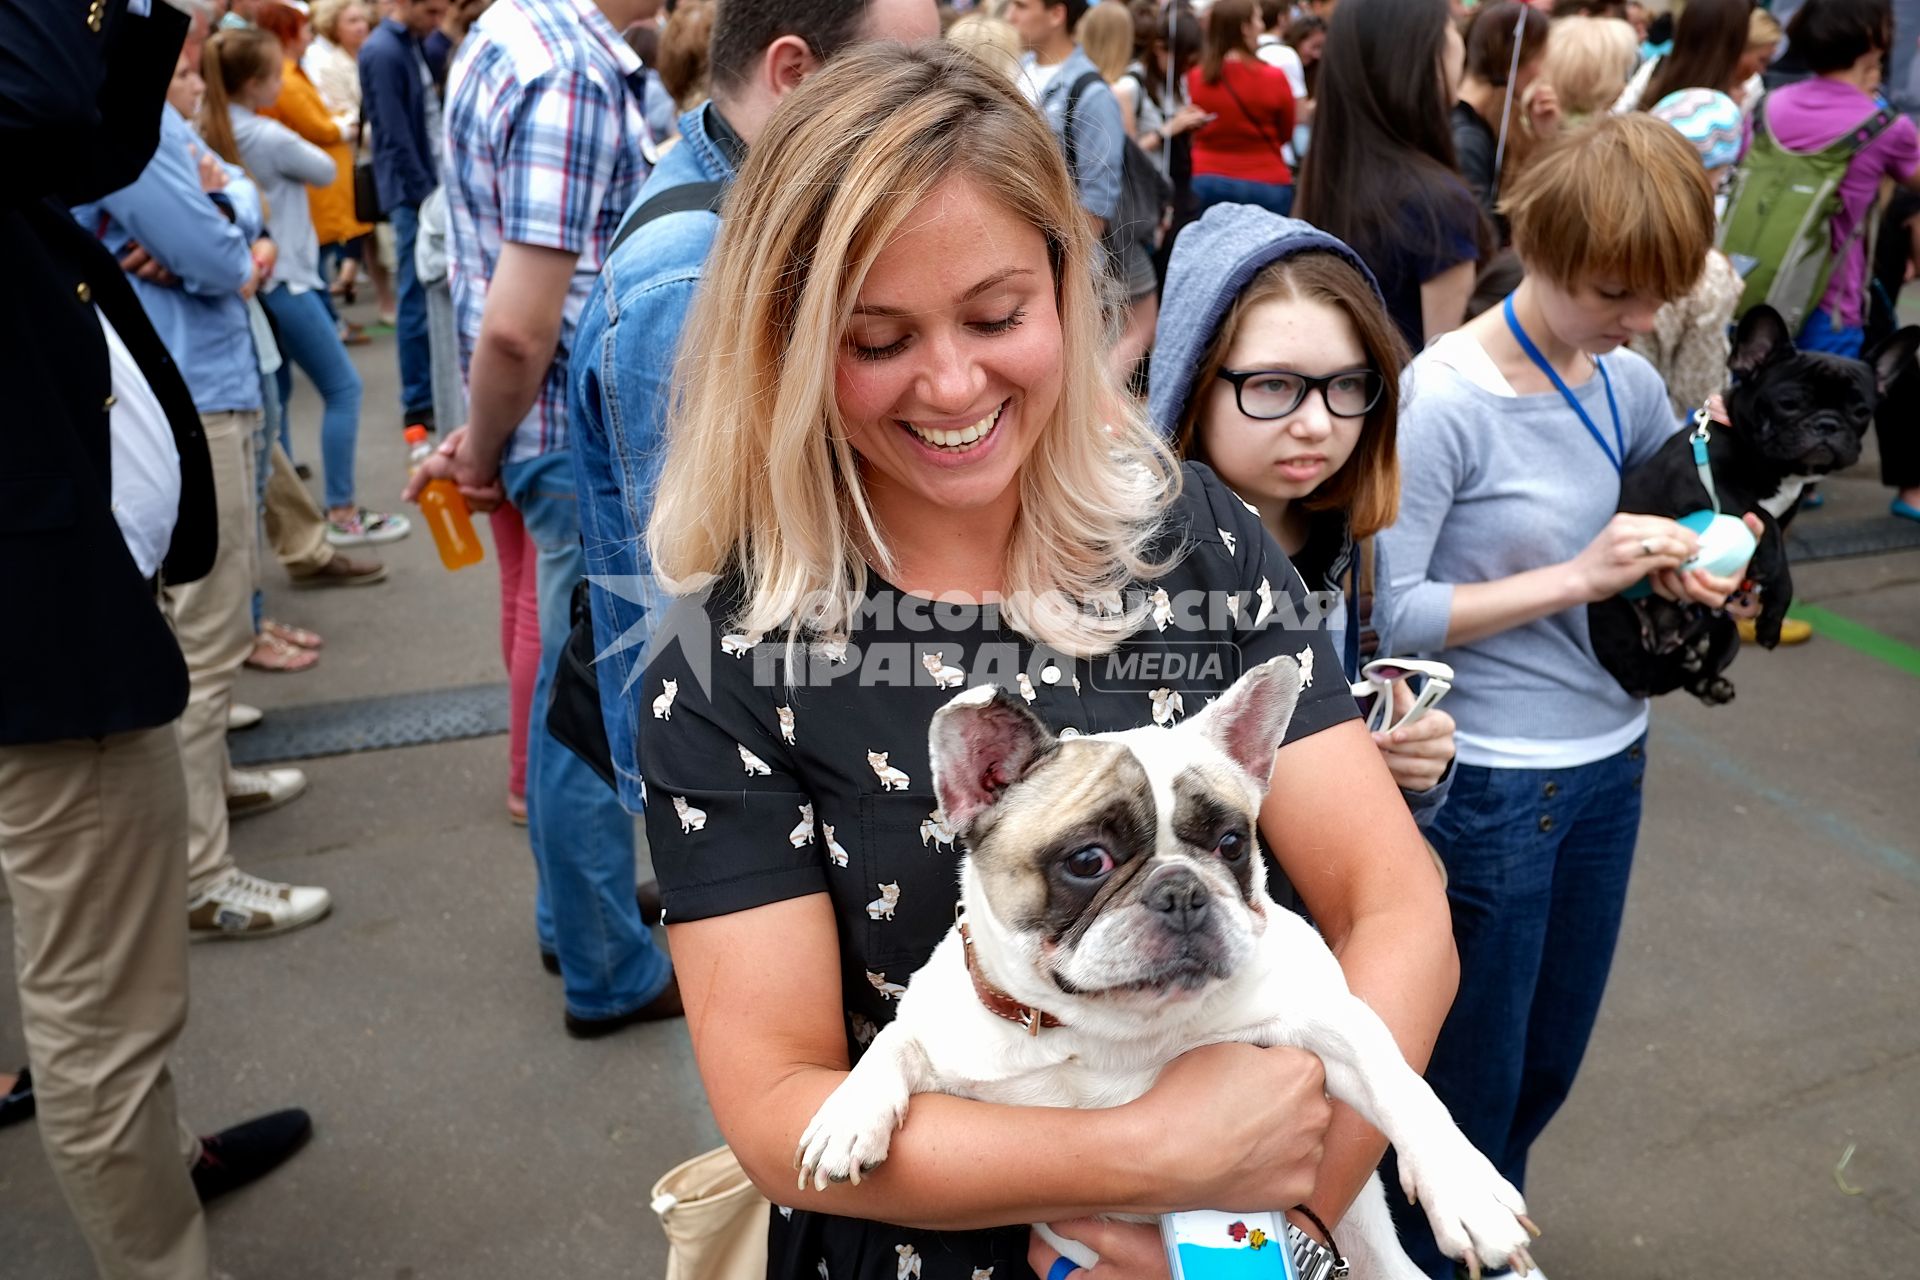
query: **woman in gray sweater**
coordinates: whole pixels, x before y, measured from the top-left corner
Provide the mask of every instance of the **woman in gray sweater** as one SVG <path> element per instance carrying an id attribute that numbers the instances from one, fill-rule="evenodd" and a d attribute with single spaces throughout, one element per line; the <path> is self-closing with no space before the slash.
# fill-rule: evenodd
<path id="1" fill-rule="evenodd" d="M 1593 1026 L 1615 945 L 1640 818 L 1648 703 L 1625 694 L 1593 656 L 1585 606 L 1648 578 L 1661 595 L 1719 606 L 1739 581 L 1678 568 L 1698 549 L 1693 534 L 1665 517 L 1617 513 L 1620 473 L 1647 459 L 1675 428 L 1658 374 L 1622 342 L 1651 328 L 1658 308 L 1691 288 L 1714 236 L 1712 193 L 1695 153 L 1671 127 L 1639 115 L 1605 120 L 1543 157 L 1517 184 L 1504 206 L 1527 277 L 1510 299 L 1432 345 L 1409 367 L 1400 433 L 1402 493 L 1398 522 L 1380 536 L 1392 568 L 1390 607 L 1398 644 L 1448 661 L 1456 670 L 1457 767 L 1450 798 L 1427 833 L 1446 864 L 1462 976 L 1426 1075 L 1465 1132 L 1512 1183 L 1523 1187 L 1529 1147 L 1566 1097 Z M 1434 1277 L 1452 1277 L 1419 1212 L 1395 1212 L 1410 1255 Z"/>
<path id="2" fill-rule="evenodd" d="M 307 187 L 331 184 L 336 173 L 332 158 L 278 122 L 256 113 L 279 98 L 283 73 L 282 45 L 268 32 L 250 28 L 217 31 L 205 44 L 203 74 L 208 86 L 200 127 L 209 144 L 227 161 L 247 168 L 268 208 L 268 228 L 279 252 L 273 274 L 261 295 L 284 354 L 307 374 L 322 398 L 321 451 L 330 540 L 336 546 L 390 542 L 409 532 L 406 517 L 372 512 L 356 503 L 354 473 L 362 383 L 344 348 L 327 303 L 318 261 L 318 241 L 309 210 Z M 283 416 L 291 388 L 291 372 L 284 363 L 279 376 Z"/>

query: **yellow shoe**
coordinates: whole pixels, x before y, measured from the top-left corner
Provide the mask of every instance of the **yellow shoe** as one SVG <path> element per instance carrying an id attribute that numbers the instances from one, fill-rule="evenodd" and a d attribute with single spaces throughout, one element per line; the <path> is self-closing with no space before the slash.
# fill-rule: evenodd
<path id="1" fill-rule="evenodd" d="M 1783 621 L 1779 643 L 1783 645 L 1796 645 L 1804 643 L 1812 638 L 1813 630 L 1811 624 L 1801 619 L 1788 618 Z M 1756 643 L 1755 620 L 1742 618 L 1736 620 L 1738 632 L 1743 642 L 1749 644 Z"/>

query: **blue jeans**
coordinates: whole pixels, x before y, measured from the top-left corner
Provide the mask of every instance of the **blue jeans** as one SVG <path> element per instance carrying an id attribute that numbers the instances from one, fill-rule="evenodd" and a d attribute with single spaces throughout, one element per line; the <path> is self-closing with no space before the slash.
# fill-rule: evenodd
<path id="1" fill-rule="evenodd" d="M 390 210 L 389 215 L 395 238 L 398 354 L 401 383 L 401 406 L 404 415 L 431 410 L 433 403 L 428 311 L 426 292 L 416 275 L 415 250 L 420 213 L 416 206 L 401 204 Z"/>
<path id="2" fill-rule="evenodd" d="M 1426 832 L 1447 867 L 1455 937 L 1461 968 L 1458 994 L 1439 1037 L 1425 1076 L 1463 1131 L 1511 1183 L 1523 1189 L 1529 1148 L 1567 1097 L 1587 1045 L 1605 988 L 1621 920 L 1642 807 L 1645 737 L 1616 755 L 1587 765 L 1558 769 L 1493 769 L 1459 764 L 1448 802 Z M 1437 1280 L 1451 1280 L 1454 1265 L 1435 1246 L 1422 1208 L 1407 1206 L 1390 1153 L 1382 1174 L 1402 1242 L 1416 1265 Z"/>
<path id="3" fill-rule="evenodd" d="M 1835 326 L 1832 317 L 1825 310 L 1816 310 L 1806 319 L 1796 344 L 1801 349 L 1833 354 L 1855 359 L 1860 359 L 1864 344 L 1864 329 L 1860 326 Z"/>
<path id="4" fill-rule="evenodd" d="M 1285 184 L 1272 184 L 1212 175 L 1194 175 L 1191 186 L 1197 214 L 1216 204 L 1231 203 L 1253 205 L 1282 216 L 1290 216 L 1294 190 L 1293 186 Z"/>
<path id="5" fill-rule="evenodd" d="M 283 428 L 292 385 L 291 365 L 298 364 L 322 397 L 321 456 L 324 473 L 325 502 L 329 508 L 347 506 L 355 500 L 354 472 L 362 383 L 339 337 L 337 326 L 320 293 L 312 290 L 296 295 L 283 283 L 265 294 L 262 300 L 275 319 L 284 362 L 277 376 Z"/>
<path id="6" fill-rule="evenodd" d="M 507 497 L 519 511 L 538 553 L 536 572 L 542 657 L 533 693 L 533 722 L 529 730 L 527 780 L 530 838 L 538 879 L 536 919 L 540 947 L 560 958 L 567 1009 L 580 1018 L 605 1018 L 627 1013 L 655 999 L 671 980 L 671 962 L 655 945 L 637 910 L 633 820 L 604 781 L 546 730 L 546 710 L 560 655 L 570 630 L 569 596 L 585 569 L 573 468 L 568 450 L 559 450 L 502 467 Z"/>

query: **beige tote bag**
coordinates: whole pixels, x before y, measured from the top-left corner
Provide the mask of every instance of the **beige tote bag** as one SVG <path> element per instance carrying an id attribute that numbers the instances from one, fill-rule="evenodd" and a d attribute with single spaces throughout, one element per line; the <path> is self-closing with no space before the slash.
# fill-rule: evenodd
<path id="1" fill-rule="evenodd" d="M 730 1148 L 724 1145 L 674 1167 L 654 1185 L 651 1206 L 662 1222 L 670 1250 L 665 1280 L 765 1280 L 768 1264 L 767 1244 L 769 1201 L 753 1186 Z"/>

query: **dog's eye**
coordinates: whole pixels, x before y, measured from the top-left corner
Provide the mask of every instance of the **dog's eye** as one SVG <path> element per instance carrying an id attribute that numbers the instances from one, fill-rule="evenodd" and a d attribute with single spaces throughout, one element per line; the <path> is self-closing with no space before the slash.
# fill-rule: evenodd
<path id="1" fill-rule="evenodd" d="M 1216 845 L 1216 852 L 1227 862 L 1237 862 L 1245 856 L 1247 849 L 1247 841 L 1240 832 L 1230 831 L 1221 836 Z"/>
<path id="2" fill-rule="evenodd" d="M 1083 879 L 1092 879 L 1100 877 L 1113 870 L 1115 863 L 1107 850 L 1099 846 L 1087 846 L 1072 852 L 1065 860 L 1065 868 L 1069 875 Z"/>

